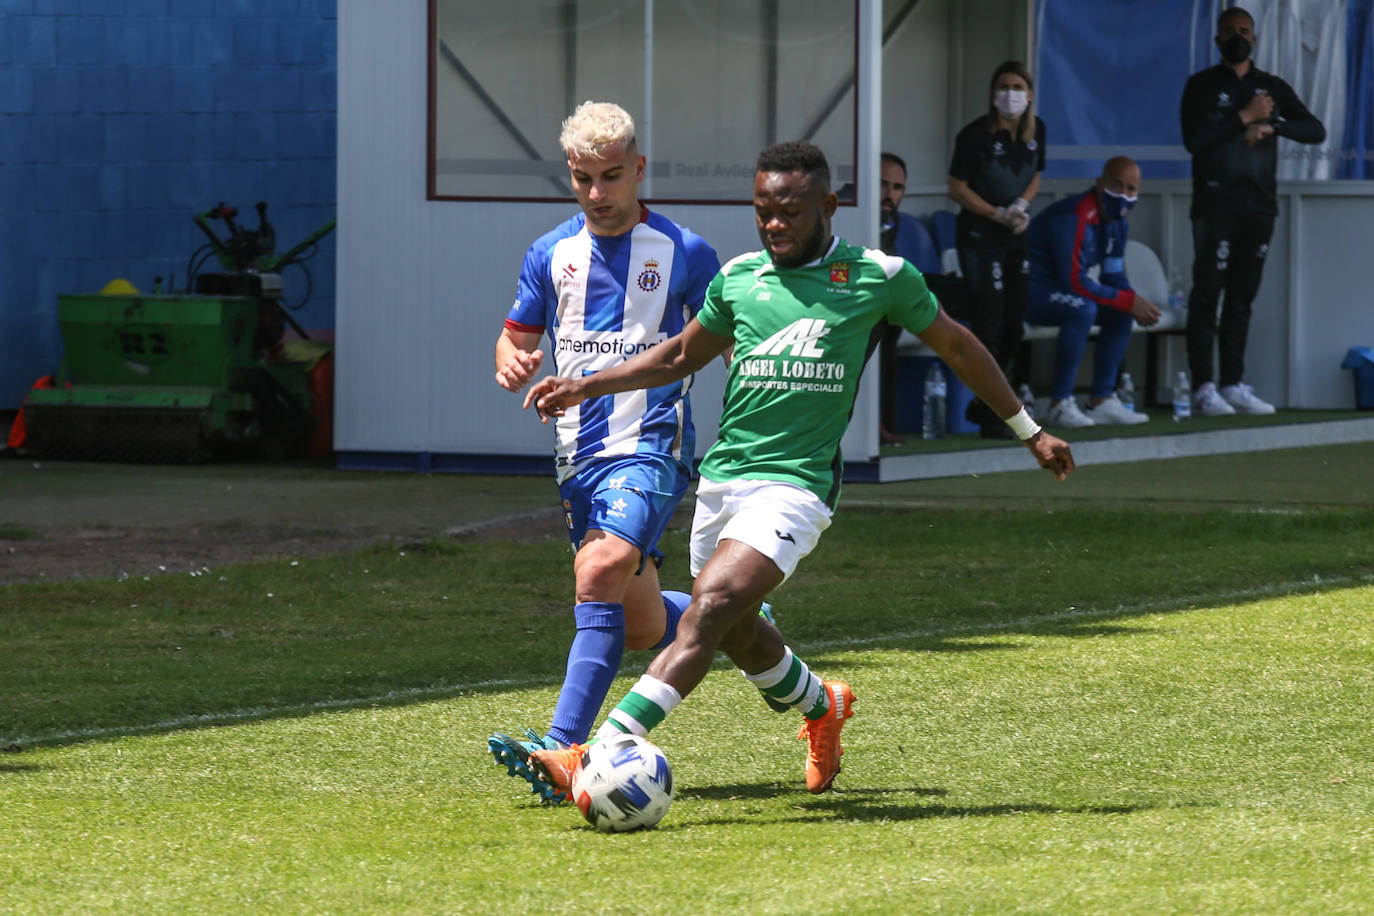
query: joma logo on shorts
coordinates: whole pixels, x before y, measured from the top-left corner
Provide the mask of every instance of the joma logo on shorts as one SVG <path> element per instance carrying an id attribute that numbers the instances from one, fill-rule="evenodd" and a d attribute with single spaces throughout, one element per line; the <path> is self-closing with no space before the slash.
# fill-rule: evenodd
<path id="1" fill-rule="evenodd" d="M 756 357 L 769 356 L 778 356 L 789 350 L 792 356 L 801 357 L 822 357 L 825 351 L 813 345 L 830 331 L 824 319 L 801 318 L 769 337 L 747 355 Z"/>

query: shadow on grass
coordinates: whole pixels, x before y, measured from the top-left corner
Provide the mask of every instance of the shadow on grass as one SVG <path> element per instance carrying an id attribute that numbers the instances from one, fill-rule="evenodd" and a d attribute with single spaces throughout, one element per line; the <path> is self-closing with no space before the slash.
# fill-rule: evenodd
<path id="1" fill-rule="evenodd" d="M 11 773 L 32 773 L 51 768 L 42 764 L 4 762 L 0 764 L 0 774 Z"/>
<path id="2" fill-rule="evenodd" d="M 773 799 L 796 791 L 794 786 L 775 783 L 729 784 L 684 788 L 677 797 L 681 799 L 724 801 L 752 799 Z M 947 795 L 947 790 L 936 788 L 912 788 L 899 791 L 905 793 L 939 797 Z M 855 790 L 860 793 L 879 794 L 886 794 L 891 790 Z M 807 799 L 814 798 L 808 794 L 802 797 Z"/>
<path id="3" fill-rule="evenodd" d="M 799 813 L 793 816 L 762 819 L 772 823 L 816 822 L 823 815 L 827 821 L 836 818 L 858 821 L 915 821 L 932 819 L 1004 817 L 1031 814 L 1110 816 L 1131 814 L 1156 809 L 1157 805 L 1094 805 L 1064 806 L 1032 802 L 985 805 L 950 805 L 922 803 L 916 799 L 947 796 L 948 792 L 943 788 L 914 786 L 900 789 L 856 789 L 836 790 L 819 797 L 796 792 L 797 800 L 791 807 Z M 775 784 L 726 785 L 697 788 L 683 794 L 682 799 L 708 799 L 722 801 L 756 799 L 776 799 L 788 792 Z M 668 825 L 668 829 L 731 824 L 746 820 L 752 823 L 761 821 L 758 812 L 751 812 L 738 818 L 720 817 Z"/>
<path id="4" fill-rule="evenodd" d="M 999 817 L 1027 814 L 1113 815 L 1131 814 L 1156 807 L 1152 805 L 1105 805 L 1061 806 L 1030 802 L 964 806 L 952 805 L 908 804 L 885 800 L 887 796 L 928 793 L 932 790 L 915 787 L 909 789 L 844 791 L 828 794 L 821 798 L 805 801 L 797 806 L 811 814 L 824 812 L 848 819 L 864 821 L 905 821 L 944 818 Z M 810 820 L 810 817 L 796 817 L 787 820 Z"/>

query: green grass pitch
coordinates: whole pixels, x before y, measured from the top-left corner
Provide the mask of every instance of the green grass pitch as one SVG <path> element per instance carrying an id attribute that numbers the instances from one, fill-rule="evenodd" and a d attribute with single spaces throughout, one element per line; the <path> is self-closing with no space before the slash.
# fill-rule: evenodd
<path id="1" fill-rule="evenodd" d="M 0 913 L 472 913 L 553 911 L 627 913 L 1364 913 L 1374 898 L 1374 741 L 1374 499 L 1345 484 L 1326 494 L 1314 483 L 1201 498 L 1198 481 L 1236 468 L 1235 457 L 1173 463 L 1186 472 L 1167 493 L 1152 480 L 1137 499 L 1111 497 L 1114 469 L 1087 469 L 1075 489 L 1014 479 L 857 488 L 818 550 L 776 597 L 780 623 L 794 649 L 824 676 L 848 678 L 859 697 L 834 792 L 806 794 L 796 716 L 771 713 L 738 674 L 722 664 L 652 736 L 675 766 L 677 799 L 657 830 L 625 835 L 596 834 L 570 808 L 543 808 L 485 754 L 488 732 L 548 724 L 568 642 L 569 552 L 557 538 L 524 543 L 442 540 L 333 558 L 226 566 L 210 575 L 0 587 L 0 742 L 23 745 L 0 759 Z M 625 691 L 650 656 L 629 653 L 611 699 Z M 1263 460 L 1309 465 L 1324 449 Z M 667 537 L 670 558 L 686 553 L 681 530 Z"/>

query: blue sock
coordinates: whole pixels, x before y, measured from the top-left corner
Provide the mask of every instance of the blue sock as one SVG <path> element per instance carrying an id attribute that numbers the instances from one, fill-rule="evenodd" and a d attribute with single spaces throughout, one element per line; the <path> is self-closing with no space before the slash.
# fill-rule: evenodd
<path id="1" fill-rule="evenodd" d="M 565 678 L 557 703 L 551 727 L 548 734 L 564 744 L 585 743 L 621 663 L 625 638 L 623 605 L 619 603 L 585 602 L 575 605 L 574 612 L 577 630 L 569 652 Z"/>
<path id="2" fill-rule="evenodd" d="M 666 622 L 665 633 L 659 642 L 650 648 L 654 650 L 662 649 L 672 643 L 675 639 L 679 621 L 691 600 L 690 595 L 681 592 L 664 590 L 661 594 L 664 602 L 666 614 Z"/>

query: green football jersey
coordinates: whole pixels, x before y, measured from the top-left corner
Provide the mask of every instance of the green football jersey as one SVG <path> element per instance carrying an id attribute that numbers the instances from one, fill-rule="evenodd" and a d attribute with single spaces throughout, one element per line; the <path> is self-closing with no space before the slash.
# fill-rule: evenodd
<path id="1" fill-rule="evenodd" d="M 919 334 L 935 319 L 939 306 L 920 273 L 904 259 L 836 240 L 828 253 L 817 261 L 792 269 L 775 267 L 767 250 L 744 254 L 726 263 L 709 286 L 698 320 L 711 333 L 733 338 L 734 350 L 717 440 L 703 459 L 700 474 L 712 480 L 759 479 L 786 481 L 808 488 L 833 508 L 838 495 L 842 473 L 840 441 L 848 424 L 876 326 L 884 320 Z"/>

